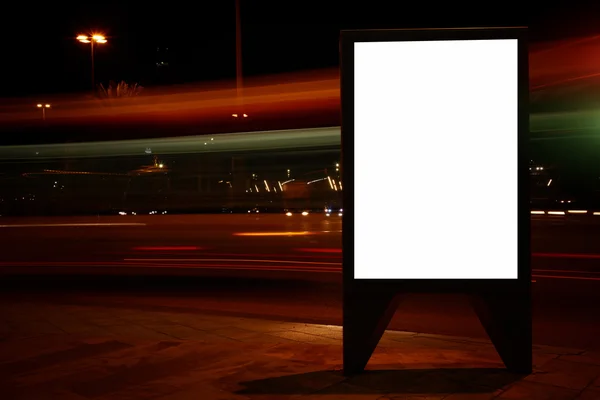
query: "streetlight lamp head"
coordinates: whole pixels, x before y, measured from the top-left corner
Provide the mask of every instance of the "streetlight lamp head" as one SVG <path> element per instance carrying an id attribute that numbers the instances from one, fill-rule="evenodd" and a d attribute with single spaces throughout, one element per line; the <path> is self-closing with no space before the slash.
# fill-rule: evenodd
<path id="1" fill-rule="evenodd" d="M 86 35 L 79 35 L 75 38 L 79 41 L 83 43 L 92 43 L 92 41 L 98 43 L 105 43 L 108 41 L 107 40 L 104 35 L 94 34 L 90 36 Z"/>
<path id="2" fill-rule="evenodd" d="M 45 104 L 45 108 L 49 108 L 52 106 L 49 104 Z"/>
<path id="3" fill-rule="evenodd" d="M 37 107 L 40 108 L 44 105 L 41 104 L 37 104 Z"/>

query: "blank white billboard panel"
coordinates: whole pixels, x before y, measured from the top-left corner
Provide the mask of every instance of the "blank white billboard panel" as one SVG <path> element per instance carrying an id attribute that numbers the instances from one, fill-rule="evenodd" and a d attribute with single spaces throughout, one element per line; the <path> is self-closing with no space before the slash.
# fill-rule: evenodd
<path id="1" fill-rule="evenodd" d="M 359 42 L 354 44 L 354 177 L 355 279 L 517 279 L 517 231 L 518 47 L 516 39 L 503 40 L 461 40 L 382 42 Z"/>

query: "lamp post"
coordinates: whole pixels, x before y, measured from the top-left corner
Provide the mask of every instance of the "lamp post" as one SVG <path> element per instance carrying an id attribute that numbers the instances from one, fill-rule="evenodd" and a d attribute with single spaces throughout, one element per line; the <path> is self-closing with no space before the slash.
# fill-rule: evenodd
<path id="1" fill-rule="evenodd" d="M 94 43 L 102 44 L 107 43 L 106 39 L 103 35 L 97 34 L 90 35 L 78 35 L 77 40 L 83 43 L 90 44 L 91 52 L 91 74 L 92 90 L 95 90 L 94 66 Z"/>
<path id="2" fill-rule="evenodd" d="M 236 83 L 237 105 L 242 111 L 241 113 L 236 113 L 232 114 L 232 117 L 237 118 L 246 118 L 249 116 L 244 112 L 243 112 L 244 107 L 243 102 L 243 85 L 242 62 L 242 47 L 241 40 L 242 42 L 241 27 L 241 21 L 240 0 L 235 0 L 236 24 Z"/>
<path id="3" fill-rule="evenodd" d="M 38 105 L 37 103 L 37 108 L 41 109 L 42 111 L 42 118 L 44 122 L 46 118 L 46 109 L 51 108 L 51 105 L 49 104 L 43 104 L 39 103 Z"/>

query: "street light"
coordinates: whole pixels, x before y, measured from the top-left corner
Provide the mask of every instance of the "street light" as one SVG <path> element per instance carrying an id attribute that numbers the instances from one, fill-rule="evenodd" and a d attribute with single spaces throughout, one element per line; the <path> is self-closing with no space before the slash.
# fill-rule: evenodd
<path id="1" fill-rule="evenodd" d="M 90 44 L 91 50 L 91 71 L 92 89 L 95 90 L 94 66 L 94 43 L 102 44 L 107 43 L 107 39 L 103 35 L 97 34 L 90 35 L 79 35 L 75 38 L 82 43 Z"/>
<path id="2" fill-rule="evenodd" d="M 39 103 L 38 105 L 37 103 L 37 108 L 40 108 L 42 111 L 42 118 L 45 122 L 46 116 L 46 110 L 47 108 L 51 108 L 51 105 L 49 104 L 43 104 Z"/>
<path id="3" fill-rule="evenodd" d="M 241 22 L 240 0 L 235 0 L 236 26 L 236 87 L 237 107 L 244 110 L 244 106 L 242 62 L 242 45 Z M 234 113 L 231 117 L 237 118 L 241 117 L 246 118 L 249 116 L 245 113 Z"/>

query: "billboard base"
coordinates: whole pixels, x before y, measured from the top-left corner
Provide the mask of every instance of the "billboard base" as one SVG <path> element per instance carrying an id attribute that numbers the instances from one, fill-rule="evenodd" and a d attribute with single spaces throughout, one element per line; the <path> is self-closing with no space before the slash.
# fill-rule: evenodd
<path id="1" fill-rule="evenodd" d="M 492 291 L 470 294 L 471 303 L 478 317 L 508 371 L 519 374 L 528 374 L 532 372 L 532 339 L 530 294 L 526 289 L 523 293 Z M 343 375 L 350 376 L 363 372 L 371 356 L 405 294 L 396 291 L 384 290 L 376 292 L 356 289 L 344 291 L 343 328 Z"/>

